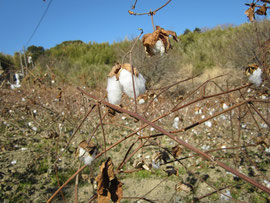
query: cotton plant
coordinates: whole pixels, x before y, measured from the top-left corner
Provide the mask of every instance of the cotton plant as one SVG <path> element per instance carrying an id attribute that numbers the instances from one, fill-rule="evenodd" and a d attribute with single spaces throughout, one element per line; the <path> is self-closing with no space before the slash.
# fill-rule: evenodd
<path id="1" fill-rule="evenodd" d="M 120 105 L 122 96 L 123 92 L 124 93 L 129 97 L 134 99 L 134 95 L 132 77 L 132 67 L 129 63 L 121 64 L 117 63 L 112 69 L 108 76 L 107 91 L 108 97 L 108 101 L 113 104 L 116 105 Z M 146 90 L 145 87 L 145 82 L 146 82 L 142 74 L 139 73 L 135 67 L 134 70 L 134 76 L 133 74 L 134 79 L 134 83 L 136 98 L 140 95 L 144 94 Z"/>

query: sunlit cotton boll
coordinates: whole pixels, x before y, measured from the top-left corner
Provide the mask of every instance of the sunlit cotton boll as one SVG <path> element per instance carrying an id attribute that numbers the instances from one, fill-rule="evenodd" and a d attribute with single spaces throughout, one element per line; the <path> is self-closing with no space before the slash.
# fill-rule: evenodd
<path id="1" fill-rule="evenodd" d="M 262 81 L 262 76 L 261 78 L 262 74 L 262 70 L 259 68 L 257 68 L 249 77 L 249 81 L 256 85 L 257 87 L 261 85 Z"/>
<path id="2" fill-rule="evenodd" d="M 161 57 L 165 52 L 165 48 L 164 44 L 160 38 L 156 43 L 153 49 L 154 54 L 156 54 L 160 53 Z"/>
<path id="3" fill-rule="evenodd" d="M 108 78 L 108 82 L 107 87 L 108 98 L 109 102 L 115 105 L 120 105 L 121 101 L 121 100 L 123 89 L 120 83 L 116 78 L 115 76 Z"/>
<path id="4" fill-rule="evenodd" d="M 121 85 L 122 85 L 124 93 L 131 98 L 134 98 L 133 86 L 132 81 L 132 74 L 128 71 L 124 69 L 122 69 L 120 73 L 119 80 Z M 139 73 L 138 77 L 134 75 L 134 81 L 136 97 L 137 97 L 142 94 L 145 93 L 145 80 L 141 73 L 140 75 Z"/>

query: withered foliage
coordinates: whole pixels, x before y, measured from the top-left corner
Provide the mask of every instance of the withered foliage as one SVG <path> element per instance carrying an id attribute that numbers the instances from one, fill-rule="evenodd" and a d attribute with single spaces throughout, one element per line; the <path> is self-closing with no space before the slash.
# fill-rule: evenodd
<path id="1" fill-rule="evenodd" d="M 116 63 L 115 66 L 113 66 L 111 71 L 108 76 L 108 77 L 112 77 L 115 76 L 118 81 L 119 79 L 120 73 L 122 69 L 124 69 L 130 72 L 131 74 L 132 72 L 132 68 L 131 64 L 127 63 L 122 64 Z M 138 68 L 133 67 L 135 76 L 137 76 L 138 78 L 139 73 L 137 69 Z"/>
<path id="2" fill-rule="evenodd" d="M 266 3 L 270 3 L 270 0 L 261 0 L 261 1 Z"/>
<path id="3" fill-rule="evenodd" d="M 251 3 L 249 8 L 245 11 L 245 13 L 251 22 L 253 22 L 255 20 L 255 16 L 254 12 L 256 4 L 252 3 Z"/>
<path id="4" fill-rule="evenodd" d="M 173 167 L 175 166 L 166 166 L 165 172 L 166 172 L 168 176 L 174 175 L 179 176 L 179 172 Z"/>
<path id="5" fill-rule="evenodd" d="M 255 4 L 258 2 L 258 0 L 256 3 L 246 4 L 246 5 L 250 7 L 245 11 L 245 13 L 250 21 L 253 22 L 255 19 L 255 12 L 258 15 L 265 15 L 266 17 L 267 13 L 267 9 L 269 9 L 270 7 L 267 6 L 267 3 L 270 3 L 270 0 L 262 0 L 260 1 L 265 3 L 262 5 Z M 255 11 L 256 6 L 258 9 Z"/>
<path id="6" fill-rule="evenodd" d="M 263 6 L 259 6 L 261 7 L 257 10 L 256 9 L 256 14 L 261 15 L 267 15 L 267 5 L 265 2 Z"/>
<path id="7" fill-rule="evenodd" d="M 172 148 L 172 152 L 171 152 L 174 157 L 175 158 L 179 158 L 182 153 L 182 148 L 178 145 L 177 145 Z"/>
<path id="8" fill-rule="evenodd" d="M 114 167 L 112 162 L 110 158 L 109 158 L 104 162 L 103 162 L 100 168 L 100 174 L 96 177 L 97 185 L 98 183 L 97 191 L 98 199 L 98 203 L 107 203 L 111 200 L 114 202 L 120 202 L 123 196 L 122 185 L 122 184 L 117 178 L 114 173 Z"/>
<path id="9" fill-rule="evenodd" d="M 169 38 L 170 34 L 172 36 L 174 40 L 178 42 L 177 36 L 175 32 L 174 31 L 166 30 L 160 27 L 161 26 L 156 26 L 156 30 L 152 33 L 148 33 L 143 36 L 142 39 L 143 44 L 145 48 L 146 53 L 150 56 L 156 55 L 155 54 L 153 50 L 153 49 L 156 44 L 158 40 L 162 40 L 163 43 L 165 48 L 165 50 L 166 54 L 171 47 L 171 44 Z"/>

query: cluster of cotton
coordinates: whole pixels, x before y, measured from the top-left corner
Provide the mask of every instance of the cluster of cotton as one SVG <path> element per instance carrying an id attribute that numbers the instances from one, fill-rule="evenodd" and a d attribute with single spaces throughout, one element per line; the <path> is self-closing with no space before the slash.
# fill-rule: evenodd
<path id="1" fill-rule="evenodd" d="M 261 68 L 257 68 L 249 77 L 249 81 L 256 85 L 258 87 L 261 85 L 262 81 L 262 72 Z"/>
<path id="2" fill-rule="evenodd" d="M 121 101 L 122 93 L 125 93 L 128 97 L 133 98 L 134 98 L 133 84 L 132 79 L 132 68 L 130 64 L 116 64 L 112 69 L 112 70 L 109 75 L 108 79 L 107 88 L 108 98 L 109 102 L 115 105 L 120 105 Z M 144 93 L 145 93 L 146 89 L 145 88 L 145 80 L 141 73 L 140 75 L 137 71 L 135 67 L 134 70 L 134 83 L 136 98 L 140 95 Z"/>

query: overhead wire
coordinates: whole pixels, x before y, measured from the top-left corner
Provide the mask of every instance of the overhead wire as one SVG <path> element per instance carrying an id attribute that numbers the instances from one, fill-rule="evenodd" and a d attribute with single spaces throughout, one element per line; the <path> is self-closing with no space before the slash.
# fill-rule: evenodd
<path id="1" fill-rule="evenodd" d="M 25 47 L 27 47 L 29 43 L 32 39 L 34 36 L 40 25 L 47 13 L 49 9 L 51 4 L 53 1 L 54 0 L 50 0 L 50 2 L 49 2 L 47 7 L 46 8 L 46 9 L 40 19 L 37 25 L 29 38 L 26 44 L 25 43 Z"/>

